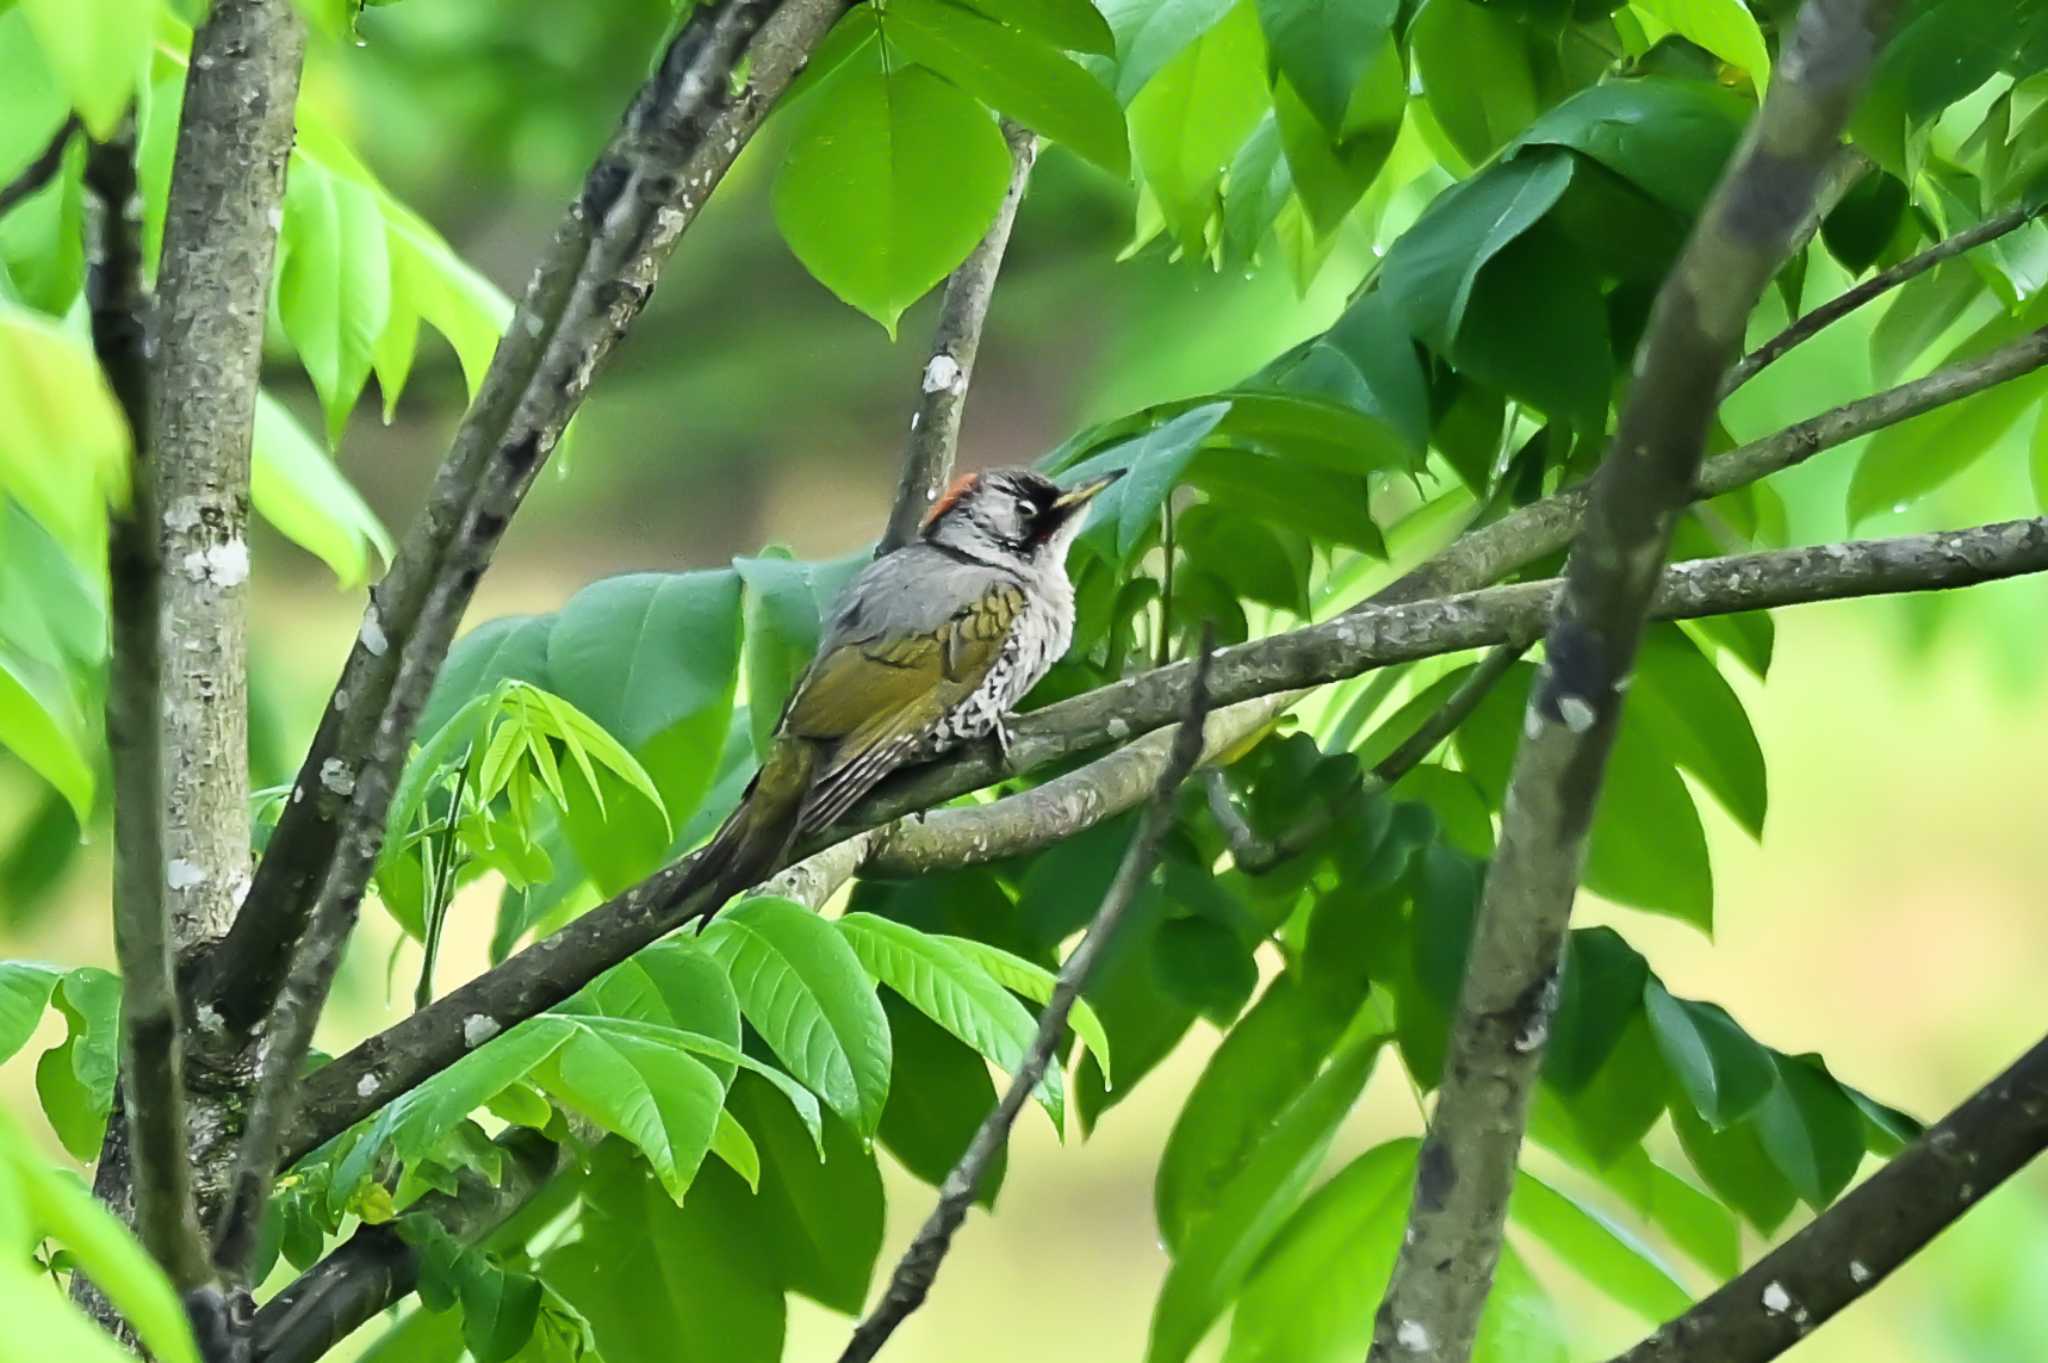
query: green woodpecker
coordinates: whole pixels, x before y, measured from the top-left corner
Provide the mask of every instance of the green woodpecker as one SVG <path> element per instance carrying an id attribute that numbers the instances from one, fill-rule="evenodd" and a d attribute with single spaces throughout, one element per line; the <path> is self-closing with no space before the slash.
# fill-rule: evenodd
<path id="1" fill-rule="evenodd" d="M 698 912 L 707 915 L 772 871 L 799 838 L 830 826 L 891 771 L 937 746 L 994 735 L 1008 752 L 1007 716 L 1071 644 L 1076 604 L 1064 563 L 1089 501 L 1120 475 L 1103 476 L 1065 491 L 1029 469 L 1003 469 L 963 475 L 933 504 L 915 541 L 872 562 L 849 583 L 829 613 L 818 650 L 785 707 L 760 770 L 683 883 L 684 897 L 710 891 Z"/>

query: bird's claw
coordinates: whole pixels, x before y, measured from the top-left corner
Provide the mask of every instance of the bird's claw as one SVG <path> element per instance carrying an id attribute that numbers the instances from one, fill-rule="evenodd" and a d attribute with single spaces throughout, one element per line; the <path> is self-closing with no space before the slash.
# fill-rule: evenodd
<path id="1" fill-rule="evenodd" d="M 998 745 L 1003 765 L 1006 769 L 1014 767 L 1012 751 L 1013 737 L 1009 727 L 1014 715 L 1004 714 L 996 717 L 993 727 L 993 735 Z"/>

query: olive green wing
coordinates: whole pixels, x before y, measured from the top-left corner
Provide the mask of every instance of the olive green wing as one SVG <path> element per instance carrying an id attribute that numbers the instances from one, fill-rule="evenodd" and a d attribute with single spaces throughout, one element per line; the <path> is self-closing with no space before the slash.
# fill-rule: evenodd
<path id="1" fill-rule="evenodd" d="M 890 770 L 905 760 L 939 720 L 976 692 L 1001 654 L 1003 645 L 1026 603 L 1023 591 L 1015 582 L 996 580 L 929 631 L 844 640 L 820 654 L 800 682 L 781 723 L 784 733 L 830 746 L 803 815 L 806 830 L 820 829 L 838 818 Z"/>

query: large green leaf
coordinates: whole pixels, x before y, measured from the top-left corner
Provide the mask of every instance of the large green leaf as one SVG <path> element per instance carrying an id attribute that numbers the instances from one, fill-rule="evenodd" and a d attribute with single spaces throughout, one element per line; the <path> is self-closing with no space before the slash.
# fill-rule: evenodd
<path id="1" fill-rule="evenodd" d="M 857 1315 L 866 1298 L 881 1244 L 885 1219 L 883 1189 L 874 1154 L 842 1122 L 827 1121 L 822 1154 L 783 1101 L 754 1074 L 737 1081 L 727 1099 L 729 1110 L 757 1139 L 762 1159 L 762 1181 L 750 1223 L 750 1241 L 773 1257 L 785 1285 L 835 1311 Z"/>
<path id="2" fill-rule="evenodd" d="M 1028 1011 L 995 979 L 946 941 L 899 922 L 865 913 L 850 913 L 836 923 L 863 966 L 877 982 L 886 985 L 986 1059 L 1015 1076 L 1034 1040 L 1038 1028 Z M 1058 1132 L 1064 1130 L 1065 1087 L 1056 1058 L 1048 1067 L 1036 1093 Z"/>
<path id="3" fill-rule="evenodd" d="M 50 664 L 17 654 L 11 649 L 0 645 L 0 742 L 66 799 L 81 828 L 87 825 L 93 813 L 97 783 L 84 719 L 63 675 Z"/>
<path id="4" fill-rule="evenodd" d="M 1573 1093 L 1590 1081 L 1611 1054 L 1623 1032 L 1641 1008 L 1647 968 L 1644 958 L 1609 927 L 1574 929 L 1568 937 L 1558 1003 L 1545 1053 L 1543 1074 L 1546 1082 L 1563 1093 Z"/>
<path id="5" fill-rule="evenodd" d="M 1277 78 L 1272 88 L 1275 115 L 1295 189 L 1317 234 L 1328 235 L 1341 225 L 1386 162 L 1398 136 L 1407 105 L 1407 81 L 1400 50 L 1391 37 L 1382 37 L 1353 97 L 1349 116 L 1335 134 L 1327 130 L 1286 77 Z"/>
<path id="6" fill-rule="evenodd" d="M 541 1087 L 604 1128 L 632 1142 L 642 1153 L 671 1197 L 681 1203 L 710 1145 L 724 1097 L 724 1084 L 706 1065 L 658 1040 L 604 1019 L 589 1019 L 535 1071 Z"/>
<path id="7" fill-rule="evenodd" d="M 1248 1281 L 1234 1317 L 1224 1363 L 1333 1363 L 1365 1356 L 1372 1341 L 1375 1314 L 1398 1255 L 1410 1205 L 1418 1143 L 1404 1138 L 1367 1150 L 1317 1191 L 1290 1221 Z M 1566 1343 L 1558 1316 L 1510 1244 L 1504 1246 L 1473 1346 L 1472 1363 L 1564 1363 Z"/>
<path id="8" fill-rule="evenodd" d="M 1333 135 L 1344 133 L 1353 95 L 1379 56 L 1383 40 L 1389 36 L 1399 6 L 1392 0 L 1257 0 L 1256 8 L 1272 62 L 1316 119 Z"/>
<path id="9" fill-rule="evenodd" d="M 780 1363 L 786 1322 L 783 1288 L 773 1256 L 746 1251 L 757 1204 L 738 1177 L 717 1163 L 704 1168 L 686 1204 L 678 1208 L 643 1164 L 610 1141 L 598 1149 L 584 1194 L 584 1234 L 580 1240 L 549 1252 L 539 1265 L 540 1276 L 590 1322 L 600 1354 L 609 1363 Z"/>
<path id="10" fill-rule="evenodd" d="M 805 267 L 838 296 L 882 324 L 892 337 L 901 312 L 965 259 L 991 222 L 1008 187 L 1011 162 L 1002 134 L 974 98 L 922 67 L 902 65 L 886 71 L 842 71 L 817 90 L 791 145 L 774 191 L 774 212 L 781 232 Z"/>
<path id="11" fill-rule="evenodd" d="M 997 1104 L 997 1095 L 987 1062 L 893 993 L 881 996 L 889 1020 L 895 1061 L 907 1080 L 892 1085 L 878 1131 L 878 1142 L 912 1175 L 934 1188 L 941 1185 L 960 1159 L 978 1129 Z M 1000 1144 L 976 1192 L 976 1202 L 992 1208 L 1006 1172 L 1007 1146 Z"/>
<path id="12" fill-rule="evenodd" d="M 1519 1170 L 1508 1210 L 1511 1221 L 1544 1244 L 1610 1298 L 1656 1325 L 1684 1313 L 1693 1300 L 1681 1282 L 1648 1248 L 1588 1208 L 1524 1170 Z"/>
<path id="13" fill-rule="evenodd" d="M 1173 236 L 1189 255 L 1201 256 L 1210 219 L 1220 208 L 1219 189 L 1223 170 L 1267 110 L 1269 99 L 1259 60 L 1261 40 L 1255 15 L 1248 4 L 1240 4 L 1161 69 L 1127 108 L 1138 164 Z M 1162 11 L 1176 2 L 1163 0 Z"/>
<path id="14" fill-rule="evenodd" d="M 1392 245 L 1382 263 L 1380 287 L 1405 325 L 1440 351 L 1449 351 L 1461 330 L 1481 270 L 1512 242 L 1528 231 L 1564 194 L 1573 173 L 1569 156 L 1531 154 L 1489 169 L 1438 196 L 1417 222 Z M 1468 0 L 1432 0 L 1432 6 L 1449 3 L 1471 8 Z"/>
<path id="15" fill-rule="evenodd" d="M 305 434 L 287 410 L 267 393 L 257 393 L 249 489 L 253 506 L 279 531 L 328 564 L 343 587 L 358 587 L 372 576 L 372 551 L 388 564 L 395 552 L 386 528 L 335 465 L 329 454 Z"/>
<path id="16" fill-rule="evenodd" d="M 392 276 L 384 217 L 375 191 L 334 173 L 305 155 L 294 155 L 288 171 L 279 252 L 277 307 L 282 324 L 322 402 L 330 443 L 338 443 L 348 417 L 370 374 L 373 352 L 391 317 Z"/>
<path id="17" fill-rule="evenodd" d="M 493 691 L 502 680 L 519 680 L 546 687 L 551 683 L 547 670 L 548 639 L 556 617 L 551 614 L 538 616 L 505 616 L 482 623 L 454 643 L 423 709 L 417 732 L 422 743 L 430 740 L 472 699 Z"/>
<path id="18" fill-rule="evenodd" d="M 1764 756 L 1743 704 L 1719 670 L 1676 625 L 1651 625 L 1644 634 L 1623 723 L 1642 726 L 1655 744 L 1701 781 L 1752 836 L 1761 838 L 1767 803 Z"/>
<path id="19" fill-rule="evenodd" d="M 1753 106 L 1739 94 L 1706 82 L 1657 77 L 1603 82 L 1582 90 L 1538 118 L 1514 139 L 1514 147 L 1566 146 L 1591 157 L 1656 200 L 1688 219 L 1697 214 L 1719 177 Z"/>
<path id="20" fill-rule="evenodd" d="M 1099 5 L 1114 35 L 1116 59 L 1115 94 L 1126 106 L 1169 63 L 1234 10 L 1240 0 L 1099 0 Z"/>
<path id="21" fill-rule="evenodd" d="M 1673 998 L 1654 976 L 1644 986 L 1644 1009 L 1663 1056 L 1699 1114 L 1716 1128 L 1723 1128 L 1752 1111 L 1770 1092 L 1777 1078 L 1770 1054 L 1717 1005 Z"/>
<path id="22" fill-rule="evenodd" d="M 1471 0 L 1426 0 L 1407 30 L 1412 57 L 1431 111 L 1456 150 L 1471 166 L 1481 164 L 1531 122 L 1541 107 L 1526 32 L 1504 6 L 1479 4 Z"/>
<path id="23" fill-rule="evenodd" d="M 1713 1193 L 1766 1235 L 1776 1232 L 1798 1199 L 1795 1190 L 1765 1152 L 1754 1119 L 1743 1120 L 1718 1133 L 1686 1102 L 1671 1105 L 1672 1126 L 1688 1159 Z"/>
<path id="24" fill-rule="evenodd" d="M 61 80 L 86 129 L 96 138 L 105 140 L 114 133 L 138 80 L 145 76 L 156 29 L 157 0 L 19 0 L 21 9 L 52 69 Z"/>
<path id="25" fill-rule="evenodd" d="M 1190 409 L 1157 426 L 1090 457 L 1068 471 L 1066 480 L 1074 484 L 1119 469 L 1126 474 L 1093 500 L 1081 538 L 1102 548 L 1105 556 L 1118 563 L 1127 558 L 1148 530 L 1158 522 L 1160 508 L 1184 475 L 1197 450 L 1230 412 L 1229 402 L 1210 402 Z"/>
<path id="26" fill-rule="evenodd" d="M 943 0 L 889 0 L 885 31 L 892 46 L 1033 131 L 1066 146 L 1119 177 L 1129 173 L 1129 145 L 1122 109 L 1109 89 L 1051 45 Z"/>
<path id="27" fill-rule="evenodd" d="M 97 578 L 104 560 L 105 504 L 126 501 L 129 441 L 125 422 L 88 345 L 47 317 L 0 299 L 0 488 L 17 500 L 81 567 Z"/>
<path id="28" fill-rule="evenodd" d="M 1848 519 L 1853 528 L 1882 513 L 1905 509 L 1921 497 L 1965 471 L 1993 449 L 2028 417 L 2029 413 L 2048 393 L 2048 370 L 2013 379 L 1888 428 L 1871 439 L 1858 462 L 1848 490 Z"/>
<path id="29" fill-rule="evenodd" d="M 1749 75 L 1759 93 L 1763 90 L 1770 74 L 1770 62 L 1762 31 L 1742 0 L 1633 0 L 1636 7 L 1702 48 Z"/>
<path id="30" fill-rule="evenodd" d="M 40 1023 L 60 976 L 57 970 L 31 962 L 0 961 L 0 1063 L 12 1056 L 26 1044 Z"/>
<path id="31" fill-rule="evenodd" d="M 744 1013 L 783 1064 L 863 1136 L 874 1134 L 890 1087 L 890 1041 L 887 1020 L 866 970 L 848 942 L 825 921 L 793 900 L 755 897 L 724 912 L 701 936 L 706 949 L 726 966 Z"/>
<path id="32" fill-rule="evenodd" d="M 558 611 L 547 641 L 548 686 L 632 750 L 728 695 L 739 665 L 740 577 L 729 569 L 678 574 L 644 573 L 608 578 L 579 591 Z"/>
<path id="33" fill-rule="evenodd" d="M 1003 987 L 1042 1005 L 1049 1001 L 1057 983 L 1053 972 L 991 944 L 973 939 L 940 934 L 936 938 L 976 965 Z M 1068 1014 L 1068 1024 L 1095 1058 L 1099 1068 L 1107 1075 L 1112 1072 L 1112 1061 L 1107 1034 L 1100 1019 L 1086 999 L 1076 997 Z"/>
<path id="34" fill-rule="evenodd" d="M 1101 11 L 1089 0 L 969 0 L 975 8 L 1025 33 L 1034 35 L 1067 50 L 1109 56 L 1115 54 L 1115 36 Z"/>
<path id="35" fill-rule="evenodd" d="M 1607 309 L 1594 268 L 1581 250 L 1561 232 L 1539 225 L 1503 245 L 1472 282 L 1449 353 L 1454 364 L 1461 370 L 1552 417 L 1595 435 L 1603 430 L 1615 365 Z M 1523 320 L 1534 315 L 1546 318 L 1541 330 L 1528 328 Z"/>
<path id="36" fill-rule="evenodd" d="M 1755 1112 L 1754 1121 L 1763 1149 L 1800 1197 L 1817 1211 L 1825 1207 L 1848 1186 L 1861 1163 L 1865 1148 L 1862 1115 L 1816 1056 L 1796 1057 L 1773 1053 L 1778 1082 Z"/>
<path id="37" fill-rule="evenodd" d="M 1717 1282 L 1734 1276 L 1741 1268 L 1740 1227 L 1735 1215 L 1716 1198 L 1654 1161 L 1639 1144 L 1608 1160 L 1596 1159 L 1576 1135 L 1572 1121 L 1553 1092 L 1539 1088 L 1531 1112 L 1529 1136 L 1616 1195 L 1628 1208 L 1704 1267 Z"/>
<path id="38" fill-rule="evenodd" d="M 1194 1225 L 1169 1270 L 1154 1311 L 1147 1355 L 1148 1363 L 1181 1363 L 1235 1298 L 1255 1263 L 1295 1210 L 1324 1157 L 1338 1125 L 1361 1093 L 1384 1039 L 1378 1035 L 1359 1033 L 1336 1049 L 1327 1067 L 1290 1102 L 1218 1195 L 1208 1216 Z"/>

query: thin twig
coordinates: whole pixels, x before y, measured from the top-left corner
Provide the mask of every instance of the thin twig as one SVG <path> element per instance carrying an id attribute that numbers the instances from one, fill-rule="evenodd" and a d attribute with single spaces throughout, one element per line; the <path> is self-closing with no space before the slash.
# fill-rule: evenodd
<path id="1" fill-rule="evenodd" d="M 283 1129 L 295 1103 L 301 1066 L 377 858 L 400 763 L 464 609 L 507 523 L 600 361 L 651 293 L 654 272 L 683 226 L 662 189 L 680 192 L 680 176 L 731 101 L 731 77 L 752 38 L 783 0 L 735 0 L 694 12 L 627 113 L 621 132 L 587 181 L 573 220 L 586 249 L 576 252 L 563 301 L 531 375 L 540 388 L 523 394 L 497 447 L 463 479 L 463 449 L 452 451 L 443 476 L 469 492 L 401 643 L 367 636 L 379 608 L 373 600 L 359 652 L 396 655 L 382 695 L 367 698 L 379 711 L 373 739 L 352 757 L 325 760 L 315 779 L 344 800 L 309 915 L 288 941 L 290 966 L 277 988 L 265 1027 L 262 1061 L 215 1240 L 216 1260 L 229 1275 L 245 1275 L 256 1250 Z M 245 1013 L 264 980 L 226 980 Z M 233 969 L 235 939 L 232 933 L 219 954 L 221 969 Z M 256 940 L 273 942 L 275 927 L 264 927 Z M 545 268 L 533 289 L 548 292 Z M 267 914 L 254 889 L 249 906 Z M 272 972 L 279 962 L 259 957 L 261 967 Z M 263 869 L 279 854 L 274 842 Z M 235 931 L 253 918 L 244 911 Z"/>
<path id="2" fill-rule="evenodd" d="M 1975 227 L 1953 235 L 1854 286 L 1803 315 L 1742 359 L 1730 370 L 1722 385 L 1721 396 L 1726 397 L 1775 361 L 1837 321 L 1923 273 L 1970 250 L 2012 233 L 2035 219 L 2043 210 L 2042 204 L 2029 204 L 1995 215 Z"/>
<path id="3" fill-rule="evenodd" d="M 1139 827 L 1084 938 L 1064 963 L 1030 1048 L 999 1103 L 981 1125 L 940 1188 L 938 1204 L 900 1260 L 878 1307 L 857 1327 L 839 1363 L 868 1363 L 906 1317 L 922 1304 L 991 1163 L 1004 1148 L 1012 1125 L 1045 1073 L 1065 1031 L 1067 1018 L 1094 966 L 1156 864 L 1162 839 L 1173 822 L 1177 792 L 1202 756 L 1204 727 L 1210 706 L 1206 683 L 1212 654 L 1212 632 L 1206 628 L 1192 671 L 1187 703 L 1167 761 L 1160 771 Z"/>
<path id="4" fill-rule="evenodd" d="M 82 125 L 74 114 L 62 123 L 42 150 L 10 181 L 0 188 L 0 217 L 40 191 L 54 178 L 60 168 L 71 139 Z"/>
<path id="5" fill-rule="evenodd" d="M 2048 1147 L 2048 1039 L 2044 1039 L 1855 1189 L 1772 1252 L 1611 1363 L 1769 1363 L 1868 1291 Z"/>
<path id="6" fill-rule="evenodd" d="M 1369 1363 L 1466 1363 L 1492 1283 L 1530 1103 L 1557 997 L 1561 956 L 1590 826 L 1644 625 L 1658 592 L 1674 523 L 1698 487 L 1706 433 L 1754 302 L 1784 262 L 1837 153 L 1844 128 L 1901 0 L 1806 0 L 1762 108 L 1656 298 L 1610 452 L 1598 468 L 1552 621 L 1505 798 L 1500 839 L 1486 880 L 1435 1110 L 1421 1149 L 1406 1233 L 1375 1324 Z"/>
<path id="7" fill-rule="evenodd" d="M 1012 158 L 1007 191 L 984 237 L 946 282 L 929 360 L 921 372 L 918 404 L 912 416 L 901 477 L 889 521 L 876 550 L 877 558 L 913 541 L 929 510 L 949 483 L 957 451 L 963 411 L 985 322 L 1015 219 L 1037 156 L 1037 139 L 1032 132 L 1006 119 L 1001 127 Z"/>
<path id="8" fill-rule="evenodd" d="M 988 784 L 991 770 L 1032 771 L 1105 746 L 1112 732 L 1147 735 L 1099 761 L 993 804 L 936 810 L 922 819 L 902 819 L 868 843 L 868 869 L 877 875 L 908 876 L 1030 852 L 1136 803 L 1157 771 L 1161 732 L 1186 706 L 1192 666 L 1186 661 L 1023 715 L 1013 723 L 1014 768 L 999 768 L 979 750 L 938 762 L 857 808 L 855 818 L 879 824 Z M 509 1030 L 687 920 L 695 907 L 674 892 L 687 879 L 695 858 L 682 859 L 367 1040 L 304 1079 L 304 1103 L 285 1140 L 286 1160 L 297 1158 L 461 1058 L 475 1029 Z M 1669 619 L 1898 592 L 1951 588 L 2048 569 L 2048 517 L 1959 531 L 1686 562 L 1665 568 L 1650 614 Z M 1212 746 L 1242 702 L 1251 703 L 1232 741 L 1256 732 L 1301 688 L 1335 681 L 1393 663 L 1538 637 L 1557 597 L 1559 582 L 1520 584 L 1358 613 L 1216 652 L 1208 679 L 1211 701 L 1232 708 L 1212 717 Z M 851 835 L 840 828 L 799 850 L 804 857 Z"/>
<path id="9" fill-rule="evenodd" d="M 161 716 L 161 561 L 152 453 L 152 412 L 147 344 L 149 302 L 144 284 L 132 117 L 108 143 L 89 146 L 83 180 L 97 204 L 87 282 L 94 348 L 130 428 L 132 456 L 129 499 L 109 517 L 111 647 L 106 717 L 114 789 L 115 867 L 113 899 L 116 949 L 122 973 L 121 1076 L 137 1227 L 144 1244 L 183 1293 L 212 1283 L 211 1265 L 196 1213 L 187 1143 L 183 1051 L 168 907 L 163 839 Z"/>

